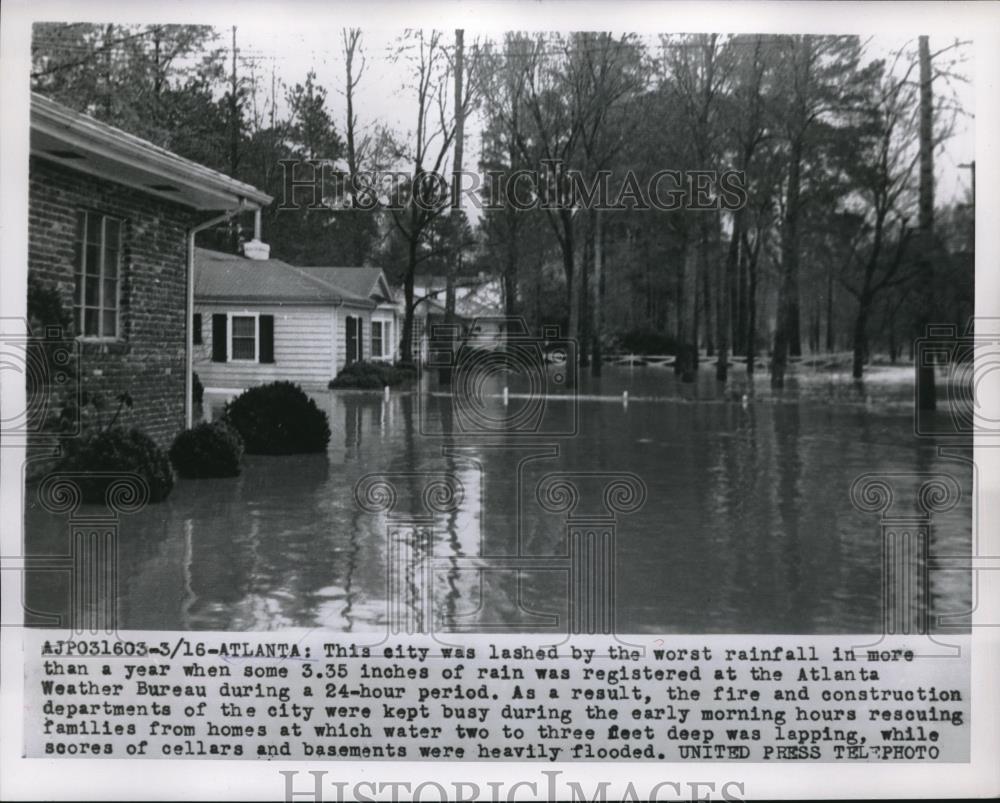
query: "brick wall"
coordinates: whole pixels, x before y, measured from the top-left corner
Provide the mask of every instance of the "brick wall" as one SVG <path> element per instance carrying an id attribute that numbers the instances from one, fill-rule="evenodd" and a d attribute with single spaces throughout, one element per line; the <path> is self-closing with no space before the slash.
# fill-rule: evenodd
<path id="1" fill-rule="evenodd" d="M 106 403 L 105 420 L 110 419 L 118 405 L 114 397 L 127 390 L 135 402 L 132 411 L 123 411 L 118 423 L 142 429 L 163 447 L 184 427 L 186 266 L 187 262 L 186 231 L 195 221 L 196 212 L 180 205 L 34 157 L 30 164 L 28 263 L 30 273 L 60 291 L 66 312 L 72 315 L 74 286 L 74 236 L 77 211 L 84 210 L 114 216 L 124 221 L 119 336 L 117 342 L 80 342 L 80 376 L 83 390 L 102 395 Z"/>

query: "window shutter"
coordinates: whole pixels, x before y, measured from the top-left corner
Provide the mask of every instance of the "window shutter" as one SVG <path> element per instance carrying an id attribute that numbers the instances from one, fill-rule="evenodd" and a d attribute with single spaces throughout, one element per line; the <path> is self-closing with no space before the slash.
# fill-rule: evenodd
<path id="1" fill-rule="evenodd" d="M 364 319 L 360 317 L 356 318 L 357 324 L 357 350 L 358 360 L 361 361 L 364 359 Z"/>
<path id="2" fill-rule="evenodd" d="M 274 363 L 274 315 L 260 315 L 259 320 L 260 348 L 259 349 L 259 362 L 264 363 Z"/>
<path id="3" fill-rule="evenodd" d="M 193 324 L 192 341 L 194 345 L 203 345 L 202 322 L 202 315 L 199 313 L 194 313 L 193 318 Z"/>
<path id="4" fill-rule="evenodd" d="M 227 316 L 224 314 L 213 314 L 212 319 L 212 360 L 215 362 L 227 362 L 227 342 L 228 338 L 227 325 Z"/>
<path id="5" fill-rule="evenodd" d="M 346 316 L 345 325 L 345 360 L 348 365 L 354 362 L 356 358 L 357 348 L 357 331 L 355 326 L 356 320 L 353 316 Z"/>

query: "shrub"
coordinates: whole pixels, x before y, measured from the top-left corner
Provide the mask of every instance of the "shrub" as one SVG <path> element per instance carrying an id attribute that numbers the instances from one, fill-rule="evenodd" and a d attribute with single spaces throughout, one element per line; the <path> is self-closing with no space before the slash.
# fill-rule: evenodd
<path id="1" fill-rule="evenodd" d="M 191 429 L 181 432 L 174 441 L 169 452 L 170 461 L 179 476 L 186 478 L 230 477 L 240 474 L 240 464 L 244 449 L 243 441 L 238 432 L 223 420 L 210 423 L 201 423 Z"/>
<path id="2" fill-rule="evenodd" d="M 415 377 L 415 368 L 410 364 L 398 364 L 394 366 L 386 363 L 359 361 L 346 365 L 328 385 L 329 389 L 381 389 L 385 386 L 397 386 Z"/>
<path id="3" fill-rule="evenodd" d="M 292 454 L 324 451 L 330 439 L 330 430 L 327 417 L 297 384 L 281 381 L 250 388 L 225 406 L 224 419 L 236 429 L 242 438 L 248 454 Z"/>
<path id="4" fill-rule="evenodd" d="M 143 477 L 149 486 L 151 502 L 159 502 L 166 498 L 173 487 L 174 479 L 168 459 L 152 439 L 137 429 L 126 429 L 122 427 L 114 427 L 91 434 L 70 442 L 67 455 L 60 463 L 59 470 L 84 474 L 101 472 L 116 473 L 133 473 Z M 91 476 L 79 481 L 84 503 L 100 503 L 104 501 L 107 488 L 114 481 L 114 477 Z"/>

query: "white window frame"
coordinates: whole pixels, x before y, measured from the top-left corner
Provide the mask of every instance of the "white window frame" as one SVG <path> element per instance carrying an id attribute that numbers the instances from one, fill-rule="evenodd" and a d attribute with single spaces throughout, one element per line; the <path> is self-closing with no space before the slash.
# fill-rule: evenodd
<path id="1" fill-rule="evenodd" d="M 248 311 L 236 312 L 227 312 L 227 348 L 228 362 L 259 364 L 260 348 L 260 329 L 259 322 L 261 313 Z M 238 358 L 234 357 L 233 343 L 234 331 L 233 318 L 254 318 L 254 356 L 252 359 L 246 358 Z"/>
<path id="2" fill-rule="evenodd" d="M 370 338 L 371 344 L 370 349 L 372 360 L 380 360 L 384 359 L 385 336 L 385 323 L 382 319 L 373 317 L 370 322 Z M 375 344 L 374 329 L 374 325 L 379 325 L 381 330 L 380 337 L 380 353 L 376 355 L 374 351 L 374 342 Z"/>
<path id="3" fill-rule="evenodd" d="M 372 347 L 372 359 L 387 360 L 391 360 L 393 355 L 392 326 L 393 321 L 392 317 L 373 316 L 370 321 L 370 325 L 379 324 L 382 328 L 382 349 L 380 355 L 375 355 Z M 370 335 L 372 342 L 374 342 L 374 338 Z"/>
<path id="4" fill-rule="evenodd" d="M 84 284 L 79 290 L 79 307 L 74 302 L 74 326 L 78 328 L 77 339 L 89 342 L 118 342 L 122 340 L 121 306 L 121 291 L 123 280 L 123 249 L 125 222 L 123 218 L 88 209 L 81 209 L 77 211 L 84 215 L 83 238 L 81 253 L 82 264 L 74 267 L 74 272 L 79 269 Z M 86 270 L 87 233 L 90 215 L 100 216 L 101 222 L 101 237 L 98 275 L 96 279 L 98 283 L 98 303 L 97 310 L 98 334 L 86 334 L 86 285 L 88 281 Z M 119 225 L 118 246 L 117 250 L 118 258 L 115 285 L 115 335 L 103 335 L 105 306 L 104 301 L 105 261 L 107 237 L 106 232 L 106 223 L 109 219 L 116 221 Z M 79 321 L 75 319 L 79 308 Z M 74 293 L 78 292 L 75 285 Z"/>

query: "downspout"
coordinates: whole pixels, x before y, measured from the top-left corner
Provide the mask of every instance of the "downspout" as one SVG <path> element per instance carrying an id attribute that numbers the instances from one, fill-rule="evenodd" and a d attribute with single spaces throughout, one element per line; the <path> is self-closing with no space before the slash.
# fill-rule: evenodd
<path id="1" fill-rule="evenodd" d="M 190 429 L 193 424 L 193 332 L 195 271 L 195 237 L 198 232 L 220 224 L 247 210 L 246 198 L 240 198 L 238 207 L 200 224 L 188 229 L 187 282 L 186 327 L 185 415 L 185 428 Z M 255 232 L 259 229 L 260 209 L 257 208 L 255 218 Z"/>

